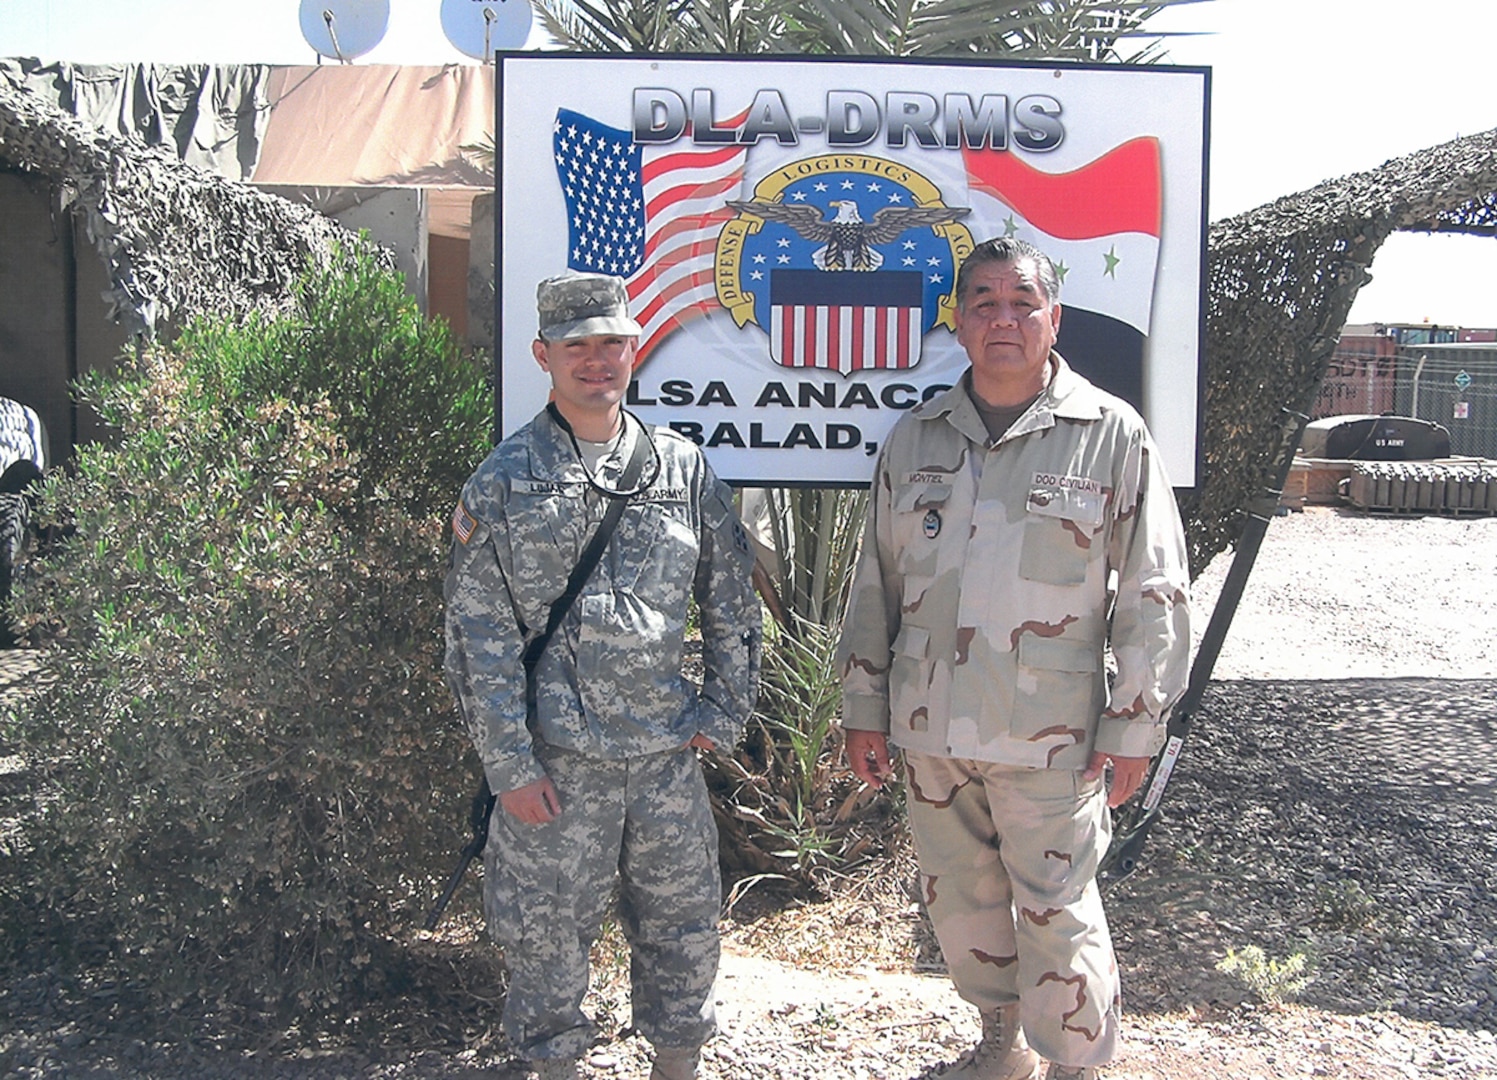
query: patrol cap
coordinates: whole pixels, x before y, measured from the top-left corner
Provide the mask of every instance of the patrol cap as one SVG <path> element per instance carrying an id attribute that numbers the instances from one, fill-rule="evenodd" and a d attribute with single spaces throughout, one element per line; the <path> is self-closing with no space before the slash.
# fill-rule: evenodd
<path id="1" fill-rule="evenodd" d="M 628 300 L 623 279 L 605 274 L 573 272 L 544 280 L 537 286 L 537 299 L 539 334 L 545 340 L 556 341 L 596 335 L 640 336 L 643 328 L 628 313 Z"/>

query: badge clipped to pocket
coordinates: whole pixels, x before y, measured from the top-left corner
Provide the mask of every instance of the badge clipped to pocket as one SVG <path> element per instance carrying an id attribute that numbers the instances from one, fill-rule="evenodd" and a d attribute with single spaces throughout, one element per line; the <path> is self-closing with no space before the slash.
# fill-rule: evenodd
<path id="1" fill-rule="evenodd" d="M 918 515 L 922 535 L 929 540 L 934 540 L 941 534 L 943 523 L 942 508 L 947 505 L 952 495 L 952 485 L 949 473 L 928 470 L 918 470 L 909 474 L 894 493 L 893 508 L 896 513 Z"/>

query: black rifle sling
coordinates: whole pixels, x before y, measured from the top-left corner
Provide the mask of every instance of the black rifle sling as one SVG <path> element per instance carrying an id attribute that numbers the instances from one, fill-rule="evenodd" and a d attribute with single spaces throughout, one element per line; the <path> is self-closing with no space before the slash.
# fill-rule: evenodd
<path id="1" fill-rule="evenodd" d="M 590 539 L 568 579 L 563 593 L 549 609 L 546 625 L 542 632 L 528 642 L 522 656 L 522 665 L 526 681 L 526 703 L 528 716 L 535 707 L 534 671 L 549 642 L 600 561 L 629 501 L 626 495 L 610 495 L 608 508 L 602 521 Z M 483 850 L 497 797 L 492 792 L 485 773 L 470 809 L 471 840 L 461 853 L 459 864 L 443 893 L 425 921 L 425 929 L 433 931 L 470 862 Z M 650 451 L 650 435 L 642 425 L 620 479 L 620 491 L 631 492 L 638 483 Z"/>
<path id="2" fill-rule="evenodd" d="M 585 547 L 568 579 L 564 592 L 551 606 L 544 630 L 527 644 L 522 660 L 528 681 L 556 629 L 570 609 L 600 560 L 629 501 L 627 497 L 611 495 L 605 516 Z M 642 426 L 619 482 L 619 489 L 629 492 L 637 484 L 649 454 L 649 436 Z"/>

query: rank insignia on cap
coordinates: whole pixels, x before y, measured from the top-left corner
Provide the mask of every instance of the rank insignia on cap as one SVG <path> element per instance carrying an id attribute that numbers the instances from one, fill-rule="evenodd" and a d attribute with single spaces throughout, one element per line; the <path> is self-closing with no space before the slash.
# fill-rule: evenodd
<path id="1" fill-rule="evenodd" d="M 471 538 L 478 525 L 477 521 L 466 509 L 460 500 L 453 514 L 452 525 L 454 534 L 460 542 L 467 544 Z"/>
<path id="2" fill-rule="evenodd" d="M 937 537 L 941 529 L 942 521 L 939 512 L 933 508 L 926 512 L 922 523 L 924 535 L 928 538 L 933 539 Z"/>

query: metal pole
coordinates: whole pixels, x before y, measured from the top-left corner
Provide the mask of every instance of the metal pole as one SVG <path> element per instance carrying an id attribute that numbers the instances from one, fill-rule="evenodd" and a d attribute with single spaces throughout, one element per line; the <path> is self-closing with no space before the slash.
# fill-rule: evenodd
<path id="1" fill-rule="evenodd" d="M 1144 796 L 1127 828 L 1119 830 L 1098 871 L 1098 881 L 1105 890 L 1130 876 L 1136 870 L 1149 830 L 1158 814 L 1160 802 L 1211 676 L 1268 527 L 1276 511 L 1308 414 L 1285 408 L 1282 413 L 1279 446 L 1271 467 L 1272 473 L 1260 494 L 1245 507 L 1248 517 L 1223 586 L 1193 662 L 1187 688 L 1168 718 L 1165 750 L 1155 760 L 1144 788 Z"/>

